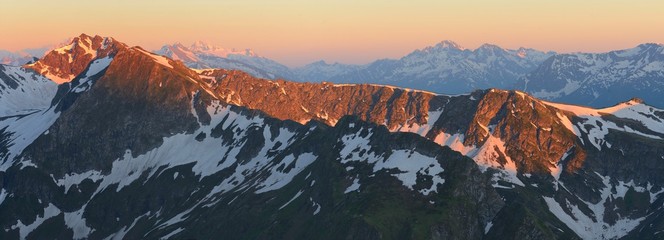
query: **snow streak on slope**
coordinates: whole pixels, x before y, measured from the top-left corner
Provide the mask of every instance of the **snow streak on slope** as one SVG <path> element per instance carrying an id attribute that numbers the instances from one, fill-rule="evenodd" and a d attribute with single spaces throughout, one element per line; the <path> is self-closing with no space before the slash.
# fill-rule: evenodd
<path id="1" fill-rule="evenodd" d="M 0 171 L 5 171 L 14 164 L 14 158 L 18 156 L 23 150 L 42 134 L 48 134 L 47 129 L 53 124 L 60 114 L 55 112 L 51 107 L 51 109 L 39 110 L 25 115 L 15 116 L 0 120 L 0 130 L 10 134 L 9 138 L 8 153 L 4 156 L 0 152 L 0 159 L 4 158 L 4 162 L 0 162 Z M 31 165 L 30 160 L 21 160 L 23 167 Z"/>
<path id="2" fill-rule="evenodd" d="M 517 177 L 517 168 L 515 162 L 506 154 L 505 143 L 500 138 L 490 135 L 486 142 L 477 151 L 472 157 L 484 172 L 489 168 L 493 168 L 499 171 L 492 177 L 493 187 L 506 188 L 499 184 L 497 180 L 501 180 L 524 187 L 524 183 Z M 493 130 L 493 127 L 489 128 Z"/>
<path id="3" fill-rule="evenodd" d="M 24 239 L 46 221 L 62 214 L 64 215 L 65 226 L 73 231 L 73 239 L 87 239 L 90 233 L 95 231 L 88 227 L 85 219 L 82 215 L 85 208 L 85 205 L 77 211 L 71 212 L 64 212 L 56 206 L 50 203 L 43 211 L 43 214 L 37 217 L 32 223 L 28 224 L 23 223 L 20 219 L 16 224 L 11 227 L 11 229 L 19 229 L 19 238 Z"/>
<path id="4" fill-rule="evenodd" d="M 266 142 L 258 154 L 248 162 L 235 166 L 235 173 L 229 177 L 214 190 L 211 195 L 227 191 L 239 186 L 248 187 L 258 187 L 258 193 L 277 189 L 285 185 L 306 166 L 312 163 L 316 157 L 309 153 L 281 155 L 272 155 L 284 151 L 290 142 L 300 137 L 286 129 L 282 129 L 275 135 L 263 121 L 261 117 L 247 117 L 230 110 L 228 106 L 213 104 L 206 109 L 212 117 L 211 125 L 202 126 L 195 134 L 188 134 L 184 133 L 164 138 L 162 145 L 144 154 L 134 157 L 129 149 L 120 159 L 113 162 L 111 172 L 104 176 L 98 171 L 94 170 L 87 172 L 67 175 L 62 179 L 55 180 L 58 184 L 67 188 L 79 184 L 86 179 L 101 182 L 96 192 L 98 193 L 114 185 L 114 190 L 118 191 L 140 179 L 144 173 L 148 173 L 146 181 L 173 167 L 194 163 L 192 171 L 201 179 L 219 172 L 233 167 L 241 150 L 248 141 L 247 137 L 250 131 L 261 131 Z M 218 124 L 221 130 L 234 132 L 234 136 L 231 142 L 211 136 L 211 132 Z M 295 163 L 296 168 L 280 171 L 274 166 L 282 164 L 286 166 Z M 200 134 L 204 134 L 208 136 L 200 141 L 194 138 Z M 248 181 L 253 180 L 260 173 L 264 181 Z"/>
<path id="5" fill-rule="evenodd" d="M 20 67 L 0 65 L 0 118 L 15 115 L 23 114 L 46 108 L 50 106 L 51 102 L 57 91 L 57 84 L 46 78 L 37 74 L 33 71 Z"/>
<path id="6" fill-rule="evenodd" d="M 612 107 L 600 109 L 594 109 L 585 107 L 548 102 L 544 103 L 569 113 L 583 120 L 573 124 L 567 116 L 560 115 L 558 116 L 568 129 L 576 134 L 583 142 L 582 133 L 588 136 L 590 143 L 600 151 L 603 146 L 611 148 L 612 144 L 606 141 L 605 137 L 609 133 L 609 129 L 636 134 L 645 137 L 655 139 L 664 139 L 664 117 L 661 117 L 664 111 L 649 106 L 634 100 L 632 100 Z M 635 129 L 626 124 L 617 123 L 615 120 L 605 118 L 608 114 L 620 119 L 632 120 L 638 123 L 642 128 Z"/>
<path id="7" fill-rule="evenodd" d="M 464 138 L 463 134 L 457 133 L 450 135 L 449 133 L 441 132 L 432 140 L 442 146 L 446 146 L 471 158 L 479 165 L 482 171 L 486 171 L 488 167 L 497 170 L 493 179 L 494 187 L 506 188 L 498 184 L 498 179 L 521 186 L 525 186 L 517 177 L 517 167 L 510 157 L 506 155 L 505 143 L 499 138 L 492 136 L 481 146 L 467 146 L 463 144 Z M 396 132 L 411 132 L 422 136 L 426 136 L 443 112 L 443 109 L 432 111 L 428 111 L 427 124 L 421 125 L 416 123 L 406 124 L 390 130 Z M 494 126 L 489 126 L 486 130 L 489 134 L 493 134 Z M 500 163 L 499 158 L 505 159 L 507 163 Z"/>
<path id="8" fill-rule="evenodd" d="M 51 102 L 57 91 L 57 85 L 48 79 L 36 74 L 32 71 L 20 67 L 16 67 L 0 65 L 0 100 L 0 141 L 4 137 L 7 142 L 5 145 L 0 145 L 1 149 L 6 147 L 7 153 L 0 152 L 0 171 L 4 171 L 13 165 L 15 157 L 19 155 L 23 150 L 50 127 L 60 114 L 50 108 Z M 30 165 L 29 162 L 24 162 L 23 166 Z"/>
<path id="9" fill-rule="evenodd" d="M 432 192 L 437 192 L 439 186 L 445 183 L 445 180 L 439 175 L 444 171 L 437 159 L 423 155 L 414 151 L 404 150 L 399 150 L 397 151 L 393 151 L 389 157 L 381 161 L 375 163 L 373 168 L 374 172 L 386 169 L 396 169 L 400 172 L 392 174 L 392 175 L 398 178 L 403 184 L 403 185 L 412 190 L 417 181 L 418 175 L 427 175 L 432 177 L 433 184 L 428 188 L 419 190 L 420 194 L 427 195 Z"/>
<path id="10" fill-rule="evenodd" d="M 581 200 L 584 206 L 578 206 L 565 199 L 563 203 L 557 201 L 553 198 L 549 197 L 543 197 L 548 206 L 550 211 L 571 229 L 584 239 L 616 239 L 624 236 L 640 224 L 646 217 L 632 218 L 628 216 L 621 216 L 613 223 L 607 222 L 604 215 L 616 210 L 607 208 L 607 202 L 625 198 L 629 188 L 639 193 L 649 193 L 651 197 L 651 204 L 653 203 L 656 195 L 662 192 L 662 189 L 657 193 L 652 192 L 652 185 L 642 187 L 635 185 L 633 181 L 629 182 L 617 181 L 611 184 L 611 178 L 607 176 L 602 176 L 596 173 L 602 180 L 603 188 L 599 189 L 601 196 L 600 201 L 596 203 Z M 581 208 L 590 209 L 590 214 L 584 213 Z M 565 187 L 560 183 L 563 188 Z"/>
<path id="11" fill-rule="evenodd" d="M 371 148 L 371 136 L 374 134 L 369 130 L 361 128 L 355 133 L 346 135 L 342 137 L 341 142 L 344 146 L 340 151 L 340 162 L 345 165 L 350 171 L 353 167 L 353 162 L 359 162 L 371 165 L 374 173 L 392 169 L 396 169 L 397 173 L 390 174 L 400 180 L 404 186 L 412 190 L 419 176 L 431 176 L 433 182 L 430 187 L 418 191 L 422 194 L 427 196 L 432 192 L 437 192 L 439 186 L 444 184 L 445 180 L 440 175 L 444 170 L 436 158 L 425 156 L 413 150 L 397 150 L 393 151 L 386 156 L 382 154 L 377 155 Z M 347 189 L 346 193 L 355 190 L 360 187 L 358 183 L 354 182 L 352 186 Z M 350 128 L 355 127 L 351 124 Z"/>
<path id="12" fill-rule="evenodd" d="M 107 68 L 110 64 L 113 58 L 109 56 L 100 59 L 94 60 L 90 65 L 87 71 L 82 76 L 80 80 L 78 85 L 73 90 L 74 93 L 83 92 L 89 90 L 92 86 L 91 77 L 96 75 Z"/>
<path id="13" fill-rule="evenodd" d="M 163 56 L 159 55 L 146 51 L 139 47 L 135 47 L 132 49 L 135 49 L 139 51 L 152 58 L 155 62 L 159 64 L 167 67 L 172 69 L 174 67 L 169 63 L 169 59 Z"/>

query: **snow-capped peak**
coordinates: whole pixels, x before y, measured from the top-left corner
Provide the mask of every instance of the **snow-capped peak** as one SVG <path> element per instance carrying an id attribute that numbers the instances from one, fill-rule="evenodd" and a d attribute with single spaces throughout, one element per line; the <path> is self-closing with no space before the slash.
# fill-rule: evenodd
<path id="1" fill-rule="evenodd" d="M 206 41 L 201 41 L 200 39 L 199 41 L 195 41 L 190 47 L 190 49 L 197 51 L 207 51 L 221 49 L 224 49 L 213 45 Z"/>
<path id="2" fill-rule="evenodd" d="M 454 42 L 450 40 L 444 40 L 432 46 L 428 46 L 422 49 L 418 50 L 414 52 L 426 53 L 451 52 L 463 51 L 466 49 L 455 42 Z"/>
<path id="3" fill-rule="evenodd" d="M 486 44 L 482 44 L 478 49 L 483 49 L 494 50 L 498 49 L 503 50 L 500 46 L 494 44 L 484 43 Z"/>
<path id="4" fill-rule="evenodd" d="M 521 58 L 524 58 L 528 56 L 529 54 L 530 49 L 527 49 L 522 47 L 517 50 L 517 56 Z"/>
<path id="5" fill-rule="evenodd" d="M 473 51 L 474 52 L 477 54 L 490 55 L 500 54 L 501 53 L 506 52 L 506 50 L 497 45 L 491 44 L 484 44 L 482 45 Z"/>
<path id="6" fill-rule="evenodd" d="M 444 40 L 434 46 L 437 48 L 450 49 L 465 50 L 465 48 L 455 42 L 454 42 L 450 40 Z"/>
<path id="7" fill-rule="evenodd" d="M 228 55 L 242 55 L 256 57 L 258 56 L 250 49 L 238 50 L 234 48 L 228 49 L 221 47 L 213 45 L 206 41 L 200 41 L 200 40 L 193 43 L 189 48 L 193 52 L 201 54 L 211 55 L 221 57 L 228 57 Z"/>
<path id="8" fill-rule="evenodd" d="M 159 50 L 155 52 L 158 54 L 167 56 L 175 60 L 180 60 L 184 62 L 196 62 L 200 60 L 193 51 L 186 47 L 182 44 L 178 42 L 171 45 L 165 45 Z"/>

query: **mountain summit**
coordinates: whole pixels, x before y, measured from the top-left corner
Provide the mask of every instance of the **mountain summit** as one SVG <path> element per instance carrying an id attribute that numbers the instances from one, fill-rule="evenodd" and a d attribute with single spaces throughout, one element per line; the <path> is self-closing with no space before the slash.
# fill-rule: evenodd
<path id="1" fill-rule="evenodd" d="M 199 40 L 193 43 L 189 48 L 193 53 L 199 54 L 204 54 L 211 55 L 219 57 L 227 57 L 230 55 L 241 55 L 255 57 L 259 57 L 250 49 L 241 50 L 231 49 L 227 49 L 217 46 L 213 45 L 208 42 Z"/>
<path id="2" fill-rule="evenodd" d="M 432 47 L 428 47 L 424 49 L 435 49 L 433 48 L 441 49 L 460 50 L 462 51 L 466 49 L 454 41 L 448 40 L 443 40 Z"/>
<path id="3" fill-rule="evenodd" d="M 58 84 L 68 82 L 85 70 L 90 62 L 95 59 L 111 56 L 118 52 L 119 50 L 127 47 L 125 44 L 117 42 L 112 38 L 97 36 L 89 36 L 85 34 L 81 34 L 80 36 L 73 38 L 69 44 L 55 49 L 49 52 L 43 57 L 34 63 L 26 65 L 26 68 L 30 68 L 51 79 Z"/>
<path id="4" fill-rule="evenodd" d="M 164 46 L 155 52 L 173 59 L 182 61 L 189 67 L 200 69 L 214 68 L 235 69 L 241 70 L 249 73 L 257 77 L 272 79 L 282 78 L 289 79 L 295 79 L 294 75 L 289 68 L 272 60 L 258 56 L 250 49 L 243 50 L 227 49 L 215 46 L 202 41 L 198 41 L 187 47 L 179 43 Z"/>

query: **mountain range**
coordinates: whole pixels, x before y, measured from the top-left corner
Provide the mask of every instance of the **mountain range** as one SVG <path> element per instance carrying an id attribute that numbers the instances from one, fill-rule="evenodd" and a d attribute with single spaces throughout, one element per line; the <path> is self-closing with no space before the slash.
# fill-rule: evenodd
<path id="1" fill-rule="evenodd" d="M 495 88 L 507 89 L 512 87 L 516 82 L 518 78 L 533 70 L 548 57 L 555 53 L 546 53 L 531 49 L 506 50 L 495 45 L 485 44 L 474 50 L 468 50 L 451 41 L 444 41 L 436 45 L 415 51 L 397 60 L 387 59 L 377 61 L 366 66 L 362 70 L 330 77 L 330 82 L 359 83 L 371 83 L 384 84 L 419 89 L 428 89 L 436 93 L 457 94 L 468 93 L 478 89 Z"/>
<path id="2" fill-rule="evenodd" d="M 178 44 L 163 47 L 156 53 L 182 60 L 187 66 L 200 69 L 213 68 L 238 69 L 259 77 L 269 79 L 287 79 L 306 82 L 365 83 L 388 85 L 417 89 L 427 89 L 433 92 L 448 94 L 464 94 L 479 89 L 494 88 L 522 90 L 542 99 L 596 107 L 606 107 L 615 104 L 616 99 L 624 101 L 637 96 L 653 106 L 664 107 L 664 98 L 658 97 L 664 89 L 664 47 L 659 44 L 643 44 L 631 49 L 621 50 L 604 53 L 576 53 L 560 54 L 524 48 L 514 50 L 506 49 L 490 44 L 485 44 L 473 50 L 466 49 L 451 41 L 443 41 L 435 45 L 417 50 L 399 59 L 383 59 L 364 65 L 353 65 L 336 63 L 330 64 L 320 61 L 296 68 L 290 68 L 263 57 L 259 57 L 249 50 L 241 51 L 231 51 L 198 42 L 188 48 Z M 215 53 L 204 49 L 222 49 Z"/>
<path id="3" fill-rule="evenodd" d="M 26 52 L 30 50 L 23 50 L 15 52 L 8 51 L 4 50 L 0 50 L 0 64 L 7 65 L 15 66 L 19 66 L 35 60 L 37 58 L 43 56 L 43 52 L 41 55 L 37 52 L 31 52 L 33 53 Z M 47 50 L 43 48 L 44 52 Z"/>
<path id="4" fill-rule="evenodd" d="M 596 106 L 609 106 L 615 103 L 616 99 L 627 99 L 637 96 L 650 104 L 660 107 L 664 106 L 664 45 L 650 43 L 640 45 L 635 48 L 596 54 L 583 53 L 567 54 L 558 54 L 544 61 L 536 70 L 529 73 L 520 79 L 517 89 L 522 89 L 540 98 Z"/>
<path id="5" fill-rule="evenodd" d="M 485 44 L 473 50 L 463 48 L 458 44 L 448 40 L 413 52 L 399 59 L 383 59 L 364 65 L 354 65 L 319 61 L 300 67 L 290 68 L 273 60 L 258 55 L 249 49 L 239 50 L 222 48 L 202 41 L 198 41 L 187 47 L 179 43 L 164 46 L 155 53 L 183 62 L 186 66 L 197 69 L 209 69 L 218 68 L 242 70 L 256 77 L 268 79 L 283 79 L 304 82 L 363 83 L 387 85 L 417 89 L 426 89 L 433 92 L 447 94 L 465 94 L 479 89 L 494 88 L 520 90 L 542 99 L 595 107 L 606 107 L 615 104 L 616 100 L 624 101 L 637 96 L 649 104 L 659 107 L 664 107 L 664 98 L 659 97 L 664 88 L 664 47 L 660 44 L 643 44 L 631 49 L 613 51 L 605 53 L 572 53 L 560 54 L 524 48 L 514 50 L 506 49 L 490 44 Z M 20 65 L 41 56 L 24 53 L 11 53 L 0 52 L 5 65 Z"/>
<path id="6" fill-rule="evenodd" d="M 449 95 L 384 85 L 316 83 L 264 79 L 240 70 L 213 68 L 191 68 L 187 62 L 129 46 L 113 38 L 81 34 L 65 46 L 53 50 L 35 62 L 22 66 L 0 65 L 0 214 L 1 239 L 134 239 L 141 238 L 318 239 L 655 239 L 664 229 L 664 176 L 664 111 L 635 99 L 598 109 L 545 101 L 521 91 L 493 89 L 476 90 L 467 94 Z M 478 53 L 442 44 L 434 51 L 456 51 L 458 55 Z"/>

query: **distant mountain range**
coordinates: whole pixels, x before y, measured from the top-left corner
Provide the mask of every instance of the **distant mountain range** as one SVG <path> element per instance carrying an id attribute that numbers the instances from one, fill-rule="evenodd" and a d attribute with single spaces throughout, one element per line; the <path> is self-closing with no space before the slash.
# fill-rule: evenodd
<path id="1" fill-rule="evenodd" d="M 533 70 L 542 62 L 553 54 L 530 49 L 507 50 L 494 45 L 485 44 L 474 50 L 468 50 L 451 41 L 444 41 L 434 46 L 415 51 L 397 60 L 386 59 L 377 61 L 366 66 L 361 70 L 333 76 L 328 80 L 332 82 L 345 83 L 371 83 L 384 84 L 419 89 L 425 89 L 435 92 L 449 94 L 456 94 L 467 93 L 477 89 L 496 88 L 508 89 L 515 84 L 518 78 Z"/>
<path id="2" fill-rule="evenodd" d="M 244 71 L 257 77 L 271 79 L 283 78 L 284 79 L 296 79 L 294 73 L 287 67 L 277 62 L 257 55 L 250 49 L 243 50 L 227 49 L 211 45 L 202 41 L 198 41 L 187 47 L 179 43 L 164 46 L 154 53 L 166 56 L 175 60 L 180 60 L 188 66 L 194 68 L 201 69 L 214 68 L 235 69 Z"/>
<path id="3" fill-rule="evenodd" d="M 520 91 L 487 89 L 459 95 L 444 95 L 422 90 L 371 84 L 308 83 L 258 78 L 237 69 L 192 69 L 180 61 L 127 45 L 113 38 L 82 34 L 31 64 L 20 66 L 0 65 L 0 220 L 0 239 L 212 239 L 221 237 L 235 239 L 657 239 L 664 230 L 664 111 L 635 98 L 601 109 L 549 102 Z M 436 48 L 418 54 L 474 54 L 481 50 L 464 50 L 450 43 L 442 43 Z M 192 53 L 213 50 L 218 58 L 235 54 L 217 48 L 192 46 Z M 323 69 L 335 64 L 320 63 L 316 67 Z"/>
<path id="4" fill-rule="evenodd" d="M 194 43 L 189 48 L 181 44 L 166 45 L 155 53 L 183 61 L 187 66 L 200 69 L 211 68 L 239 69 L 258 77 L 270 79 L 280 78 L 301 81 L 315 82 L 326 81 L 338 83 L 364 83 L 385 84 L 411 88 L 426 89 L 436 92 L 453 94 L 466 93 L 474 90 L 493 87 L 508 88 L 514 85 L 518 78 L 533 70 L 548 57 L 554 54 L 530 49 L 506 50 L 494 45 L 486 44 L 475 50 L 468 50 L 451 41 L 444 41 L 436 45 L 418 50 L 398 60 L 383 59 L 367 65 L 329 64 L 322 61 L 291 69 L 274 61 L 258 56 L 250 50 L 241 51 L 229 50 L 200 42 Z"/>
<path id="5" fill-rule="evenodd" d="M 39 53 L 39 51 L 22 50 L 16 52 L 12 52 L 4 50 L 0 50 L 0 64 L 15 66 L 19 66 L 27 63 L 31 61 L 35 61 L 38 58 L 42 56 L 47 49 L 43 49 L 43 52 Z"/>
<path id="6" fill-rule="evenodd" d="M 67 39 L 63 41 L 55 44 L 37 48 L 30 48 L 24 49 L 17 51 L 9 51 L 0 49 L 0 64 L 14 66 L 19 66 L 31 62 L 35 61 L 43 56 L 47 53 L 54 49 L 67 45 L 71 43 L 72 39 Z"/>
<path id="7" fill-rule="evenodd" d="M 595 54 L 587 53 L 559 54 L 547 59 L 534 70 L 522 77 L 515 88 L 524 90 L 540 98 L 556 101 L 574 103 L 593 106 L 609 106 L 620 100 L 638 97 L 655 106 L 664 107 L 664 44 L 650 44 L 643 44 L 631 49 L 621 50 Z"/>
<path id="8" fill-rule="evenodd" d="M 242 70 L 255 76 L 270 79 L 286 79 L 311 82 L 358 83 L 384 84 L 417 89 L 426 89 L 433 92 L 449 94 L 459 94 L 471 92 L 477 89 L 494 88 L 522 90 L 544 99 L 555 101 L 598 107 L 612 106 L 617 101 L 626 100 L 637 96 L 652 105 L 664 107 L 664 98 L 658 97 L 664 89 L 664 46 L 657 44 L 643 44 L 631 49 L 594 54 L 590 53 L 559 54 L 524 48 L 512 50 L 489 44 L 485 44 L 473 50 L 466 49 L 451 41 L 443 41 L 435 45 L 417 50 L 399 59 L 382 59 L 366 65 L 331 64 L 321 61 L 296 68 L 289 68 L 275 61 L 259 56 L 249 50 L 238 51 L 225 49 L 198 42 L 189 47 L 178 44 L 165 46 L 156 53 L 182 60 L 188 67 L 199 68 L 221 68 Z"/>

